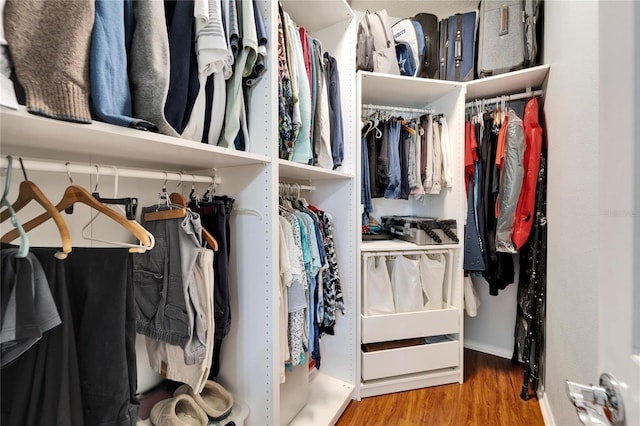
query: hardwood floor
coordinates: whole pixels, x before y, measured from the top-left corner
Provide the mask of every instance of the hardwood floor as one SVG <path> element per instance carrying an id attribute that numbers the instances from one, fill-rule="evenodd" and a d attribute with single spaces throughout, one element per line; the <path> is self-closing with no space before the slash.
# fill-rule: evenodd
<path id="1" fill-rule="evenodd" d="M 366 398 L 351 402 L 339 420 L 336 426 L 378 426 L 449 425 L 501 425 L 512 425 L 543 426 L 544 424 L 538 402 L 531 390 L 531 400 L 525 401 L 519 398 L 523 377 L 521 367 L 512 365 L 510 360 L 465 349 L 465 380 L 463 385 L 452 384 Z"/>

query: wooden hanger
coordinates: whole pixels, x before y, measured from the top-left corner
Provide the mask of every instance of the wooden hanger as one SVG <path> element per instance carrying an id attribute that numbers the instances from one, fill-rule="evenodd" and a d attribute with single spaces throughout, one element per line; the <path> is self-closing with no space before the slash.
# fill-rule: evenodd
<path id="1" fill-rule="evenodd" d="M 15 212 L 19 211 L 27 205 L 33 200 L 42 206 L 54 221 L 60 234 L 62 245 L 62 253 L 70 253 L 72 250 L 72 244 L 69 230 L 61 214 L 51 202 L 33 182 L 26 180 L 20 183 L 18 197 L 12 205 Z M 5 210 L 0 213 L 0 223 L 6 221 L 10 216 L 9 210 Z M 25 230 L 28 230 L 25 223 Z M 7 242 L 3 237 L 2 241 Z"/>
<path id="2" fill-rule="evenodd" d="M 11 206 L 15 214 L 27 205 L 33 200 L 39 204 L 50 214 L 56 224 L 61 238 L 62 246 L 62 252 L 65 256 L 72 251 L 72 245 L 69 231 L 66 223 L 60 213 L 46 196 L 42 192 L 36 184 L 28 180 L 26 172 L 20 156 L 19 160 L 24 177 L 24 181 L 20 182 L 18 198 Z M 11 217 L 11 213 L 8 209 L 0 213 L 0 224 Z"/>
<path id="3" fill-rule="evenodd" d="M 152 243 L 147 232 L 141 225 L 134 221 L 127 220 L 127 218 L 104 205 L 94 198 L 90 192 L 81 186 L 75 185 L 71 185 L 66 189 L 61 201 L 55 206 L 55 210 L 59 212 L 66 209 L 79 202 L 88 206 L 102 213 L 118 223 L 136 237 L 142 244 L 141 249 L 147 249 L 151 247 Z M 23 227 L 27 232 L 43 223 L 54 216 L 48 211 L 24 224 Z M 4 235 L 0 241 L 5 242 L 10 242 L 18 237 L 18 231 L 13 230 Z M 136 251 L 134 248 L 130 251 Z"/>
<path id="4" fill-rule="evenodd" d="M 187 214 L 187 204 L 186 200 L 182 194 L 174 192 L 169 195 L 169 200 L 172 204 L 182 206 L 180 207 L 175 207 L 154 212 L 145 213 L 144 217 L 145 221 L 163 220 L 179 218 L 184 218 Z M 218 251 L 218 244 L 215 238 L 203 227 L 201 232 L 202 236 L 209 245 L 214 251 Z"/>

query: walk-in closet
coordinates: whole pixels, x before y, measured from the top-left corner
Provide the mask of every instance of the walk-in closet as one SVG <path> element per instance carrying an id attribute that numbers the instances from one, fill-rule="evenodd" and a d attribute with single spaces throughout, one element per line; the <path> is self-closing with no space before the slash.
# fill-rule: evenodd
<path id="1" fill-rule="evenodd" d="M 598 154 L 605 149 L 604 106 L 616 105 L 604 92 L 620 95 L 601 58 L 617 59 L 606 38 L 614 17 L 629 16 L 621 28 L 639 38 L 640 6 L 629 2 L 607 10 L 607 2 L 577 2 L 543 1 L 537 62 L 495 75 L 459 81 L 359 69 L 360 22 L 384 8 L 391 24 L 426 11 L 441 20 L 478 10 L 478 1 L 256 0 L 157 1 L 153 0 L 78 0 L 47 15 L 44 1 L 4 0 L 0 42 L 0 162 L 2 198 L 2 424 L 42 424 L 36 404 L 59 423 L 153 424 L 170 404 L 196 404 L 182 413 L 205 424 L 334 426 L 352 401 L 440 386 L 464 386 L 468 349 L 524 364 L 517 398 L 539 400 L 545 424 L 578 424 L 565 390 L 565 379 L 595 383 L 594 371 L 608 368 L 602 347 L 597 361 L 584 361 L 582 341 L 596 345 L 598 301 L 576 288 L 582 285 L 596 296 L 607 267 L 598 262 L 602 251 L 579 229 L 598 231 L 599 194 L 613 204 L 605 218 L 626 217 L 606 188 Z M 486 144 L 499 143 L 501 125 L 527 122 L 526 111 L 535 109 L 539 155 L 516 178 L 486 155 Z M 516 246 L 496 250 L 495 218 L 488 233 L 485 215 L 499 209 L 523 210 L 517 195 L 494 189 L 511 178 L 527 192 L 529 213 Z M 33 312 L 47 311 L 33 335 L 5 329 L 21 319 L 13 308 L 29 298 Z M 635 73 L 619 77 L 636 97 L 621 104 L 631 117 L 638 107 L 638 48 L 635 44 Z M 120 408 L 100 408 L 103 384 L 121 399 Z M 424 231 L 426 242 L 406 238 L 411 226 Z M 514 22 L 505 5 L 499 23 Z M 393 133 L 396 157 L 385 157 Z M 214 399 L 210 412 L 196 405 Z M 38 27 L 53 29 L 47 37 Z"/>

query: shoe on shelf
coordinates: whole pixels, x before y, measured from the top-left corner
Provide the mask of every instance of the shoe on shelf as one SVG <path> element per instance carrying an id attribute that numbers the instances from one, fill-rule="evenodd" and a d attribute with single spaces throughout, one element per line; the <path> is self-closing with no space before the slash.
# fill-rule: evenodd
<path id="1" fill-rule="evenodd" d="M 182 426 L 186 425 L 193 426 L 207 426 L 209 419 L 203 409 L 201 409 L 191 396 L 181 394 L 168 399 L 162 400 L 155 404 L 151 410 L 150 417 L 152 424 L 156 426 Z"/>
<path id="2" fill-rule="evenodd" d="M 208 379 L 203 389 L 199 394 L 194 392 L 190 386 L 185 384 L 176 389 L 173 395 L 185 394 L 190 396 L 198 405 L 212 420 L 217 421 L 222 420 L 229 416 L 234 403 L 233 395 L 217 382 Z"/>

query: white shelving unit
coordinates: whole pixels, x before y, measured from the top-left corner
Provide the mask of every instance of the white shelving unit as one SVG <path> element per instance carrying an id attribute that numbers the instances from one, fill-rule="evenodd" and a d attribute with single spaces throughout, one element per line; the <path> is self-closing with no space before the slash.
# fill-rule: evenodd
<path id="1" fill-rule="evenodd" d="M 446 254 L 447 264 L 445 306 L 441 309 L 384 315 L 368 316 L 361 314 L 358 326 L 358 345 L 363 344 L 442 335 L 451 336 L 446 342 L 360 353 L 358 384 L 356 394 L 358 398 L 448 383 L 463 383 L 463 341 L 462 268 L 461 244 L 420 246 L 405 241 L 391 240 L 362 242 L 359 249 L 359 262 L 371 256 L 440 253 Z M 402 214 L 456 219 L 457 235 L 462 237 L 465 208 L 463 170 L 464 122 L 464 83 L 386 75 L 368 72 L 358 72 L 358 97 L 362 105 L 377 105 L 387 107 L 429 109 L 445 115 L 450 132 L 454 177 L 453 187 L 442 189 L 439 195 L 426 195 L 423 201 L 373 199 L 374 210 L 373 214 L 379 221 L 381 216 Z M 364 287 L 367 277 L 360 266 L 359 307 L 364 306 Z M 358 110 L 360 115 L 363 110 L 362 106 Z"/>
<path id="2" fill-rule="evenodd" d="M 312 37 L 321 41 L 323 50 L 328 52 L 337 59 L 340 78 L 341 101 L 344 129 L 344 162 L 337 170 L 329 170 L 280 159 L 276 160 L 279 180 L 283 182 L 297 182 L 311 185 L 316 189 L 303 195 L 311 203 L 330 213 L 334 220 L 334 236 L 336 243 L 343 295 L 345 303 L 345 315 L 337 314 L 335 335 L 324 335 L 320 340 L 322 357 L 321 368 L 309 377 L 308 402 L 290 423 L 300 425 L 324 425 L 334 424 L 353 396 L 356 374 L 356 357 L 355 336 L 357 312 L 356 302 L 357 262 L 355 258 L 359 243 L 357 231 L 358 227 L 358 200 L 359 190 L 356 179 L 358 130 L 354 113 L 356 108 L 355 57 L 355 38 L 356 28 L 355 15 L 345 0 L 287 0 L 282 2 L 282 7 L 298 25 L 305 27 Z M 276 416 L 270 424 L 282 424 L 281 420 Z M 280 407 L 289 402 L 281 400 Z M 272 157 L 278 158 L 275 150 Z"/>
<path id="3" fill-rule="evenodd" d="M 345 0 L 283 0 L 281 5 L 298 25 L 305 26 L 313 37 L 321 40 L 323 49 L 336 57 L 339 67 L 344 127 L 344 162 L 338 170 L 327 170 L 278 159 L 277 36 L 278 1 L 259 0 L 260 5 L 269 38 L 267 72 L 249 94 L 249 131 L 248 152 L 241 152 L 172 137 L 96 122 L 87 125 L 54 120 L 27 113 L 24 108 L 17 111 L 0 109 L 1 150 L 3 155 L 10 154 L 31 159 L 122 167 L 184 173 L 184 184 L 190 184 L 189 173 L 218 176 L 221 182 L 217 187 L 217 193 L 233 196 L 238 211 L 231 215 L 231 244 L 230 269 L 232 322 L 230 334 L 223 341 L 221 368 L 218 380 L 249 407 L 248 424 L 278 425 L 282 423 L 281 412 L 281 390 L 279 381 L 278 272 L 278 182 L 310 184 L 316 189 L 303 195 L 310 202 L 333 216 L 336 247 L 346 314 L 337 316 L 334 336 L 324 335 L 321 340 L 322 363 L 318 372 L 310 377 L 308 402 L 293 420 L 294 424 L 334 424 L 353 396 L 356 379 L 356 348 L 358 223 L 357 150 L 355 60 L 355 16 Z M 161 182 L 138 179 L 120 178 L 119 193 L 138 197 L 141 206 L 156 204 Z M 57 200 L 69 183 L 66 175 L 28 171 L 30 177 L 50 199 Z M 66 217 L 75 245 L 85 245 L 80 230 L 89 217 L 81 208 L 72 216 Z M 138 346 L 139 385 L 150 387 L 158 380 L 146 366 L 146 355 L 143 344 Z M 43 227 L 29 234 L 33 246 L 59 244 L 54 228 Z M 112 238 L 128 238 L 122 230 L 100 224 L 100 232 L 108 232 Z M 75 182 L 90 188 L 94 182 L 94 177 L 73 176 Z M 110 192 L 113 180 L 108 177 L 100 177 L 101 190 Z M 15 174 L 9 198 L 16 197 L 19 180 Z M 19 213 L 32 218 L 38 212 L 25 208 Z M 204 192 L 205 184 L 199 184 L 198 191 Z"/>
<path id="4" fill-rule="evenodd" d="M 362 351 L 359 363 L 359 382 L 355 393 L 358 398 L 422 387 L 463 381 L 463 345 L 464 341 L 462 275 L 462 244 L 422 246 L 399 240 L 361 242 L 358 259 L 362 260 L 373 255 L 419 254 L 445 250 L 449 254 L 451 296 L 444 309 L 398 314 L 367 316 L 361 314 L 358 326 L 358 343 L 381 342 L 436 335 L 447 335 L 452 337 L 448 342 L 366 353 Z M 437 113 L 443 113 L 447 119 L 453 151 L 455 176 L 453 188 L 446 188 L 438 195 L 426 195 L 425 201 L 373 199 L 374 215 L 378 220 L 384 215 L 417 215 L 456 219 L 458 236 L 462 240 L 466 210 L 465 192 L 463 175 L 464 111 L 466 101 L 538 89 L 542 88 L 549 69 L 548 64 L 506 74 L 464 83 L 385 75 L 368 72 L 358 72 L 358 92 L 361 105 L 369 104 L 402 108 L 430 109 Z M 360 301 L 358 306 L 362 307 L 365 273 L 360 269 Z"/>

